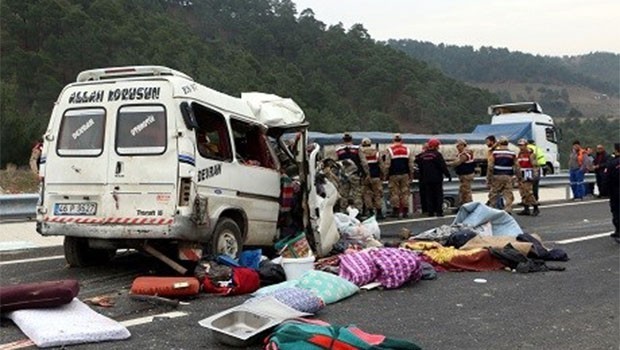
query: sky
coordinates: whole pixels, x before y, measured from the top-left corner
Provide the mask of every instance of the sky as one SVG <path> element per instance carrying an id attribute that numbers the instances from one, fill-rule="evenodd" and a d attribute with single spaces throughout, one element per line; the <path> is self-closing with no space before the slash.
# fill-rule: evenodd
<path id="1" fill-rule="evenodd" d="M 401 39 L 410 39 L 438 44 L 479 47 L 488 46 L 533 54 L 554 56 L 577 55 L 600 51 L 620 53 L 620 0 L 413 0 L 291 0 L 296 4 L 298 13 L 307 8 L 312 8 L 316 18 L 329 26 L 341 22 L 347 31 L 353 24 L 361 23 L 374 40 Z"/>

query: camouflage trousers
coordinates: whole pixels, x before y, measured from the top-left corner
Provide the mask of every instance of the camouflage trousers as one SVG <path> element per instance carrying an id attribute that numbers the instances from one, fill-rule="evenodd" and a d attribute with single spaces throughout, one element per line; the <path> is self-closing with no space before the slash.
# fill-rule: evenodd
<path id="1" fill-rule="evenodd" d="M 459 187 L 459 200 L 460 204 L 468 203 L 473 201 L 472 196 L 472 192 L 471 185 L 474 179 L 474 173 L 466 175 L 459 175 L 460 186 Z"/>
<path id="2" fill-rule="evenodd" d="M 527 206 L 534 205 L 538 205 L 538 203 L 533 193 L 533 182 L 531 181 L 520 181 L 519 184 L 519 191 L 522 201 L 523 204 Z"/>
<path id="3" fill-rule="evenodd" d="M 512 176 L 508 175 L 494 175 L 491 181 L 490 187 L 489 198 L 489 205 L 493 207 L 498 208 L 497 204 L 500 196 L 504 196 L 503 197 L 505 201 L 504 205 L 504 209 L 507 213 L 512 211 L 512 205 L 514 201 L 514 197 L 512 192 L 513 188 Z"/>
<path id="4" fill-rule="evenodd" d="M 405 174 L 401 175 L 392 175 L 389 177 L 388 186 L 390 194 L 390 201 L 393 211 L 397 208 L 405 208 L 409 206 L 410 184 L 409 175 Z"/>
<path id="5" fill-rule="evenodd" d="M 346 212 L 346 209 L 350 204 L 361 212 L 363 208 L 362 192 L 363 190 L 361 180 L 359 176 L 353 175 L 348 178 L 348 181 L 341 182 L 339 188 L 339 192 L 341 197 L 339 201 L 341 211 Z"/>
<path id="6" fill-rule="evenodd" d="M 382 208 L 383 192 L 382 182 L 379 177 L 367 178 L 369 179 L 364 180 L 363 193 L 364 203 L 367 209 L 375 209 L 379 210 Z"/>

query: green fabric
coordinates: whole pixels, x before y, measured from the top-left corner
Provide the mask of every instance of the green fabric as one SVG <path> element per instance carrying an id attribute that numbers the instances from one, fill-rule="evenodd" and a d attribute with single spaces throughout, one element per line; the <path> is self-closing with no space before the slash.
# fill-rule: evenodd
<path id="1" fill-rule="evenodd" d="M 350 330 L 355 326 L 326 325 L 313 324 L 303 320 L 291 320 L 285 322 L 277 327 L 274 331 L 267 339 L 267 344 L 266 349 L 274 349 L 273 344 L 280 350 L 313 350 L 330 349 L 330 347 L 311 343 L 313 337 L 321 336 L 325 336 L 332 340 L 343 342 L 356 349 L 365 350 L 421 350 L 421 348 L 412 342 L 394 338 L 385 337 L 383 341 L 375 345 L 371 345 L 359 337 Z"/>
<path id="2" fill-rule="evenodd" d="M 318 296 L 322 298 L 325 304 L 331 304 L 348 297 L 358 292 L 359 291 L 359 287 L 345 279 L 333 274 L 321 271 L 312 270 L 305 273 L 299 280 L 297 287 L 311 290 Z"/>

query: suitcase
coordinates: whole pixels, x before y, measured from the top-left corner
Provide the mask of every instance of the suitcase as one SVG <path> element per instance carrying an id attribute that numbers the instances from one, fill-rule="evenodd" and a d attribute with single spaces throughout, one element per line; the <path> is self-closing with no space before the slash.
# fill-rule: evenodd
<path id="1" fill-rule="evenodd" d="M 5 286 L 0 287 L 0 312 L 6 312 L 24 309 L 43 308 L 48 308 L 55 307 L 70 303 L 77 295 L 79 291 L 79 284 L 77 280 L 60 280 L 56 281 L 50 281 L 34 283 Z"/>
<path id="2" fill-rule="evenodd" d="M 174 297 L 193 296 L 198 294 L 200 290 L 200 284 L 198 279 L 194 277 L 138 277 L 133 282 L 131 288 L 131 294 L 150 295 L 155 295 L 165 297 Z"/>

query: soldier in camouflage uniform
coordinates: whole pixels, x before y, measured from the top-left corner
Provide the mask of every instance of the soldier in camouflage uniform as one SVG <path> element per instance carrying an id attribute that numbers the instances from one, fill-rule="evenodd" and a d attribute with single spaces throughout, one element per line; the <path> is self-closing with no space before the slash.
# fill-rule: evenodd
<path id="1" fill-rule="evenodd" d="M 369 175 L 363 182 L 363 191 L 364 203 L 369 216 L 376 215 L 376 219 L 383 219 L 382 207 L 383 197 L 383 190 L 381 178 L 382 159 L 377 149 L 372 146 L 372 141 L 368 138 L 362 139 L 361 150 L 367 161 L 369 169 Z"/>
<path id="2" fill-rule="evenodd" d="M 488 205 L 498 208 L 498 200 L 501 195 L 505 198 L 504 210 L 511 214 L 514 197 L 512 192 L 513 188 L 513 178 L 518 171 L 518 164 L 516 161 L 516 154 L 512 151 L 508 149 L 508 139 L 505 137 L 500 137 L 497 146 L 492 152 L 489 158 L 487 170 L 487 186 L 490 188 Z"/>
<path id="3" fill-rule="evenodd" d="M 539 216 L 539 209 L 538 202 L 535 197 L 533 191 L 533 183 L 539 176 L 539 168 L 533 152 L 528 146 L 528 142 L 524 139 L 519 139 L 518 144 L 520 151 L 517 156 L 517 160 L 520 170 L 517 174 L 519 181 L 519 189 L 522 200 L 525 209 L 517 214 L 519 215 L 528 215 Z M 533 212 L 530 212 L 530 206 L 533 206 Z"/>
<path id="4" fill-rule="evenodd" d="M 390 192 L 390 198 L 392 209 L 392 217 L 407 217 L 409 214 L 409 209 L 410 183 L 413 179 L 414 161 L 413 154 L 410 149 L 402 144 L 402 139 L 400 134 L 395 134 L 394 138 L 394 142 L 388 149 L 384 166 L 384 171 L 388 176 L 388 184 Z"/>
<path id="5" fill-rule="evenodd" d="M 367 162 L 359 146 L 352 143 L 352 135 L 346 132 L 343 136 L 343 144 L 336 149 L 336 157 L 338 162 L 342 165 L 343 171 L 340 182 L 339 193 L 341 194 L 340 205 L 340 210 L 344 212 L 350 204 L 361 212 L 363 208 L 362 189 L 362 179 L 366 178 L 369 172 Z"/>

